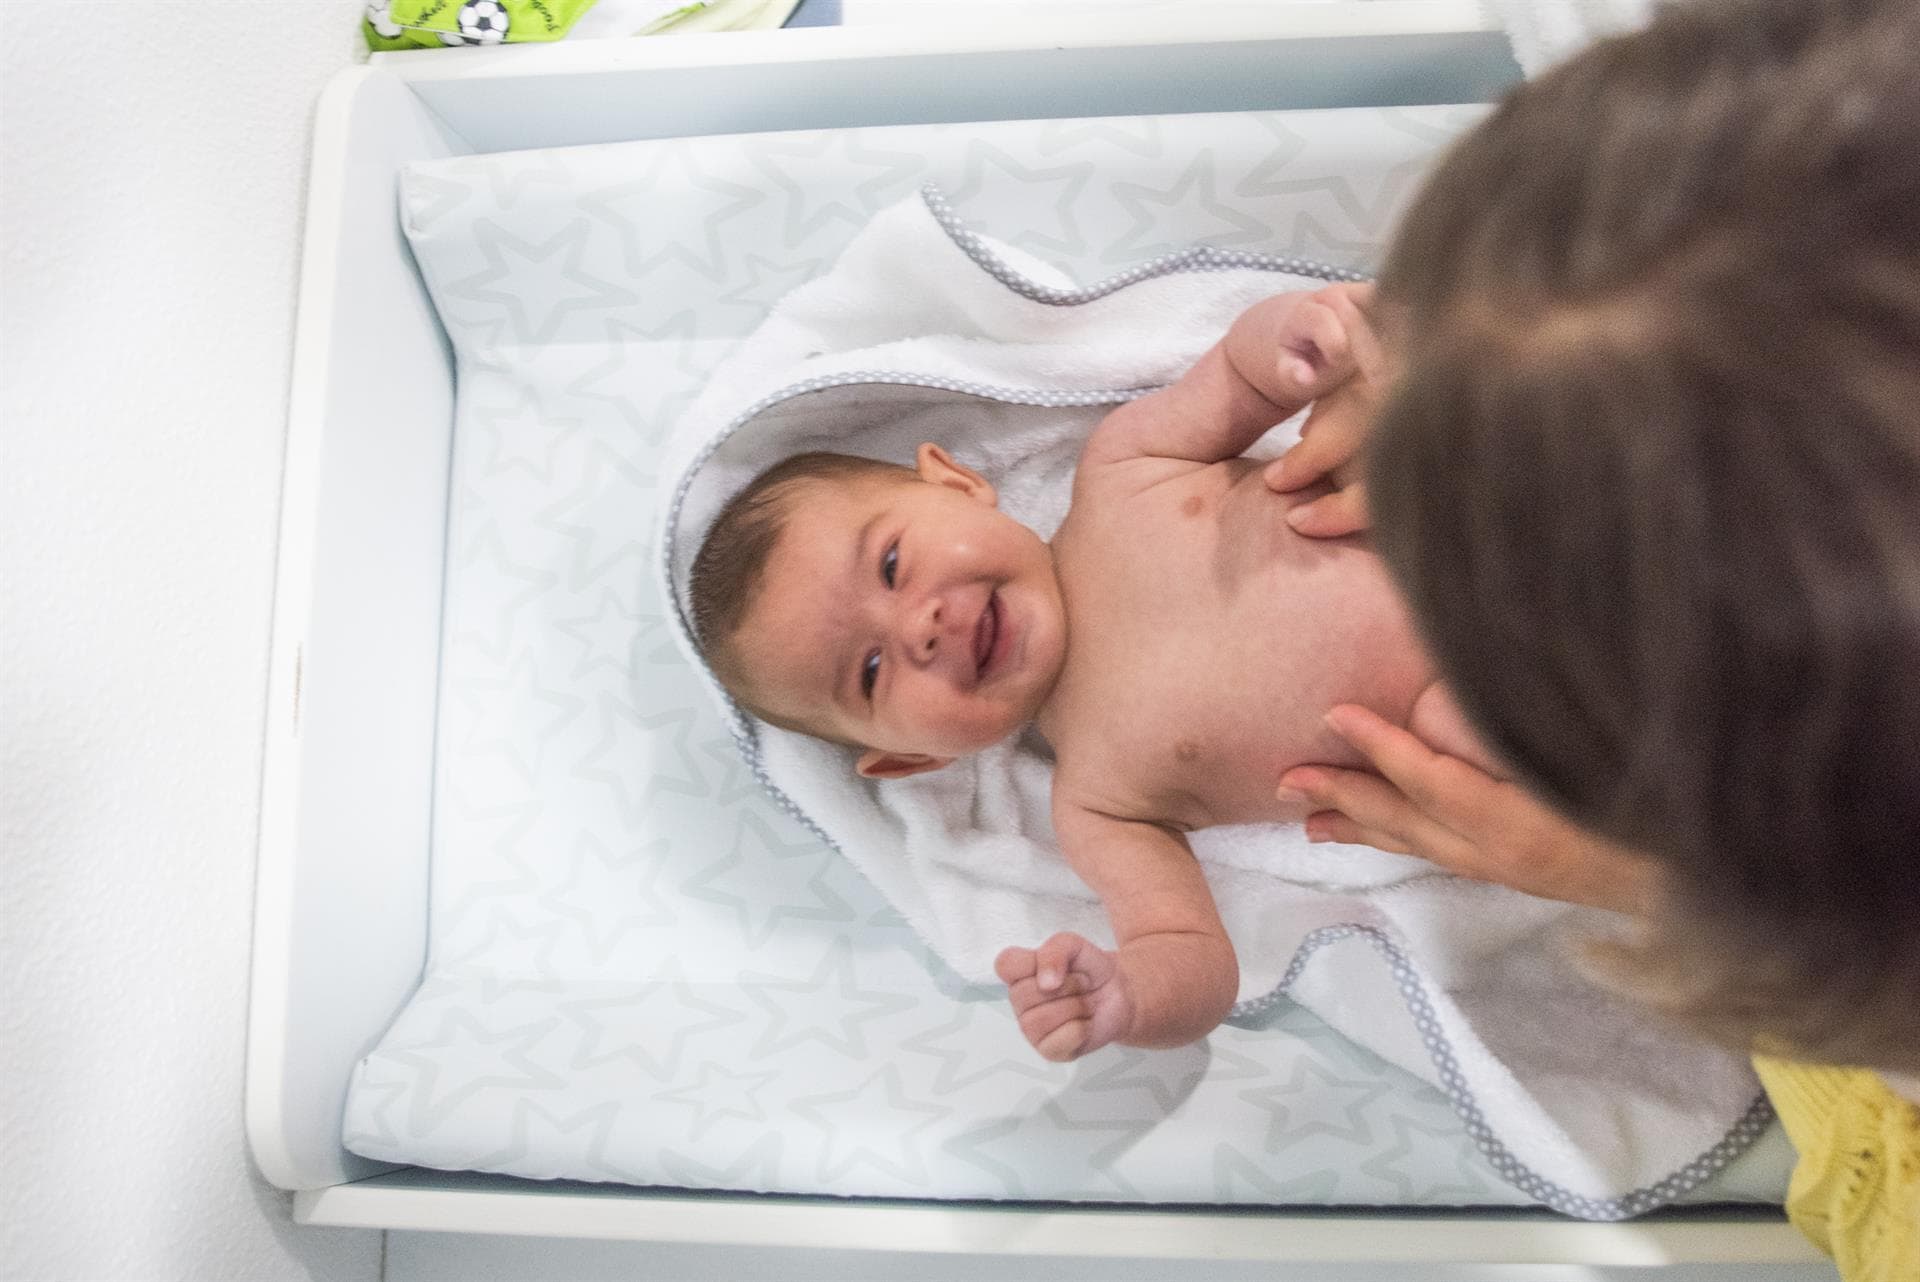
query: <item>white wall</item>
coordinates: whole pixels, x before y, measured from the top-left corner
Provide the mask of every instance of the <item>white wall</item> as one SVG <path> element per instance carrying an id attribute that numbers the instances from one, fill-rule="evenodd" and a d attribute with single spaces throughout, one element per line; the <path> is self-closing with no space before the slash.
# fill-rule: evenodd
<path id="1" fill-rule="evenodd" d="M 0 1275 L 10 1279 L 376 1279 L 380 1274 L 381 1234 L 294 1228 L 285 1199 L 252 1174 L 241 1129 L 243 1035 L 269 610 L 300 215 L 312 105 L 325 78 L 361 55 L 355 0 L 260 4 L 175 0 L 54 4 L 0 3 L 0 344 L 4 349 L 0 441 L 0 966 L 0 1108 Z"/>

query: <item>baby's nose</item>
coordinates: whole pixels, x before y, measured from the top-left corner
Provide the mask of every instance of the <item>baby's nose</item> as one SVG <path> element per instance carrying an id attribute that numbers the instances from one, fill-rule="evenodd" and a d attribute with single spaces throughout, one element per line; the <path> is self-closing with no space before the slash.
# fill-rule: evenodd
<path id="1" fill-rule="evenodd" d="M 950 614 L 942 597 L 935 595 L 927 598 L 917 606 L 907 634 L 907 640 L 914 661 L 924 663 L 933 660 L 939 653 Z"/>

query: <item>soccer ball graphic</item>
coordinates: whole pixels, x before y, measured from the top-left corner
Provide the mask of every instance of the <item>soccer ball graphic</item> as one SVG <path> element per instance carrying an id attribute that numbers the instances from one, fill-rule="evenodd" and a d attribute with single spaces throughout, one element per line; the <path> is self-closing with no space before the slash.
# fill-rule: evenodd
<path id="1" fill-rule="evenodd" d="M 509 16 L 499 0 L 469 0 L 461 6 L 458 16 L 459 35 L 465 44 L 491 44 L 503 42 L 507 37 L 509 26 Z"/>
<path id="2" fill-rule="evenodd" d="M 381 2 L 367 5 L 366 20 L 381 37 L 392 39 L 399 37 L 403 29 L 400 25 L 392 21 L 389 0 L 381 0 Z"/>

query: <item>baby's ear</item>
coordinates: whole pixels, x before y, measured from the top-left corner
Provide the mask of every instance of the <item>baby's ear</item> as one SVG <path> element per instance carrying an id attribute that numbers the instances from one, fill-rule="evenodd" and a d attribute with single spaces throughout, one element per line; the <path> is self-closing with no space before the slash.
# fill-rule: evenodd
<path id="1" fill-rule="evenodd" d="M 935 757 L 919 754 L 889 753 L 876 749 L 870 749 L 862 753 L 856 767 L 858 775 L 872 779 L 900 779 L 942 768 L 950 763 L 953 758 Z"/>
<path id="2" fill-rule="evenodd" d="M 982 475 L 960 464 L 938 445 L 929 442 L 920 445 L 917 456 L 917 470 L 922 480 L 957 490 L 978 501 L 990 506 L 997 506 L 997 493 L 993 485 Z"/>

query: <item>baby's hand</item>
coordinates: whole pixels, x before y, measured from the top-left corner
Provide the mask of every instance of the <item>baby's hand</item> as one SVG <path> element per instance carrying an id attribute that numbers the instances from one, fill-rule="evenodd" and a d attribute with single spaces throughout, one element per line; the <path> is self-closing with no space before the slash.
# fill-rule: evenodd
<path id="1" fill-rule="evenodd" d="M 1334 491 L 1292 508 L 1286 518 L 1296 532 L 1315 537 L 1336 537 L 1361 531 L 1370 524 L 1361 477 L 1362 455 L 1388 374 L 1386 357 L 1365 315 L 1372 302 L 1371 285 L 1338 285 L 1316 292 L 1299 311 L 1310 350 L 1325 356 L 1323 369 L 1300 357 L 1300 339 L 1284 339 L 1278 362 L 1307 388 L 1311 378 L 1315 403 L 1298 443 L 1264 469 L 1267 487 L 1283 494 L 1321 482 L 1331 482 Z"/>
<path id="2" fill-rule="evenodd" d="M 1071 933 L 1059 933 L 1035 949 L 1013 947 L 1003 950 L 996 959 L 995 971 L 1008 986 L 1010 998 L 1024 1035 L 1046 1060 L 1065 1063 L 1103 1047 L 1124 1033 L 1132 1018 L 1132 1002 L 1116 954 Z"/>
<path id="3" fill-rule="evenodd" d="M 1356 351 L 1350 325 L 1360 314 L 1356 300 L 1371 298 L 1371 285 L 1331 285 L 1313 293 L 1286 295 L 1293 303 L 1276 331 L 1269 336 L 1278 349 L 1273 356 L 1283 386 L 1297 388 L 1296 398 L 1302 402 L 1324 396 L 1347 382 L 1356 371 L 1360 352 Z M 1363 344 L 1373 341 L 1370 331 L 1360 336 Z"/>

